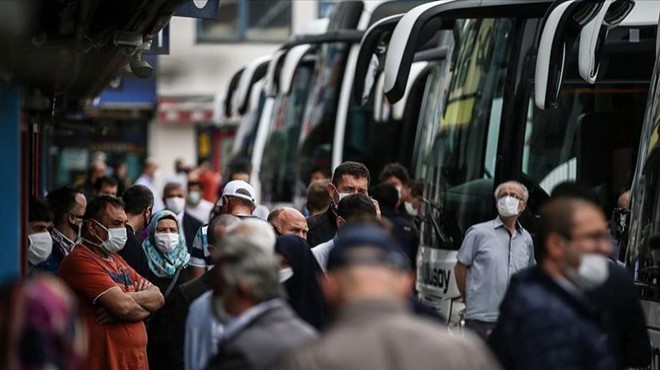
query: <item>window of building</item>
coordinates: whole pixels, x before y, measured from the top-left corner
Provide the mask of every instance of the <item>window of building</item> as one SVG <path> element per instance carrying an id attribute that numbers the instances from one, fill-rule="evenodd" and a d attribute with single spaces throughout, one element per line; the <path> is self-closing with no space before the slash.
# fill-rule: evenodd
<path id="1" fill-rule="evenodd" d="M 287 40 L 291 32 L 292 12 L 292 0 L 223 0 L 220 4 L 220 14 L 217 20 L 209 20 L 203 19 L 198 21 L 197 42 L 241 42 L 245 41 L 262 42 L 282 42 Z"/>
<path id="2" fill-rule="evenodd" d="M 329 17 L 336 3 L 336 0 L 319 0 L 318 5 L 319 3 L 318 14 L 319 14 L 319 18 L 325 18 Z"/>

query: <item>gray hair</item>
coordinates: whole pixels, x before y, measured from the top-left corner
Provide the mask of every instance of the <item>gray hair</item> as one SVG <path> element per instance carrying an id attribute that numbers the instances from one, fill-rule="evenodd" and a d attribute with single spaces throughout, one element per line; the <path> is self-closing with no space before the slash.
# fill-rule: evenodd
<path id="1" fill-rule="evenodd" d="M 500 186 L 499 184 L 495 190 L 494 195 L 495 199 L 497 199 L 498 194 L 504 185 L 513 184 L 518 186 L 522 189 L 523 193 L 523 197 L 525 201 L 527 201 L 529 196 L 529 193 L 527 188 L 521 183 L 517 181 L 512 180 L 501 183 Z"/>
<path id="2" fill-rule="evenodd" d="M 216 230 L 219 227 L 224 227 L 225 229 L 231 226 L 240 222 L 240 218 L 230 214 L 224 214 L 214 217 L 209 223 L 207 229 L 208 244 L 215 246 L 217 243 L 219 238 L 217 237 Z"/>
<path id="3" fill-rule="evenodd" d="M 222 287 L 223 292 L 235 292 L 240 285 L 247 286 L 248 294 L 258 303 L 276 298 L 283 297 L 283 291 L 279 279 L 278 269 L 279 265 L 274 254 L 253 243 L 239 244 L 222 242 L 223 247 L 220 253 L 222 266 L 219 275 L 219 282 Z"/>
<path id="4" fill-rule="evenodd" d="M 222 257 L 225 249 L 230 250 L 233 248 L 239 248 L 246 245 L 251 245 L 267 253 L 274 254 L 274 249 L 276 240 L 276 236 L 272 227 L 269 223 L 255 218 L 248 218 L 226 228 L 224 236 L 218 246 L 217 251 L 217 255 L 213 258 Z"/>

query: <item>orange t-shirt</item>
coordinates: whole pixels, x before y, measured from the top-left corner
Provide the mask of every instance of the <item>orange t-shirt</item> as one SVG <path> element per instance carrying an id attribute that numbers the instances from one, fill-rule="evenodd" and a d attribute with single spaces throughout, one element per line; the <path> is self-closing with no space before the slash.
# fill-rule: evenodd
<path id="1" fill-rule="evenodd" d="M 123 292 L 135 292 L 135 283 L 142 279 L 119 255 L 113 254 L 112 261 L 103 259 L 84 246 L 79 245 L 62 261 L 59 271 L 59 275 L 72 289 L 76 293 L 83 316 L 87 325 L 89 340 L 89 350 L 86 370 L 148 370 L 148 363 L 146 354 L 147 338 L 147 332 L 143 322 L 119 322 L 101 325 L 95 322 L 95 312 L 98 307 L 96 302 L 101 295 L 114 287 L 120 287 Z"/>

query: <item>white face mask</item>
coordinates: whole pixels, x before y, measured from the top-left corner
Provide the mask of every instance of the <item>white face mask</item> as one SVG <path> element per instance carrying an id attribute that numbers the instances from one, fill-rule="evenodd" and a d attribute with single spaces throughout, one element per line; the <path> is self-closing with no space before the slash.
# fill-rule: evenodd
<path id="1" fill-rule="evenodd" d="M 188 195 L 188 200 L 189 204 L 194 206 L 198 205 L 201 199 L 201 195 L 200 192 L 196 191 L 190 191 Z"/>
<path id="2" fill-rule="evenodd" d="M 413 204 L 410 202 L 404 202 L 404 206 L 406 213 L 412 216 L 418 216 L 418 210 L 414 208 Z"/>
<path id="3" fill-rule="evenodd" d="M 519 213 L 519 199 L 509 196 L 505 196 L 497 200 L 497 209 L 500 216 L 505 217 L 517 216 Z"/>
<path id="4" fill-rule="evenodd" d="M 179 244 L 179 234 L 171 233 L 155 233 L 154 237 L 156 244 L 160 251 L 164 253 L 168 253 L 174 250 Z"/>
<path id="5" fill-rule="evenodd" d="M 167 209 L 175 213 L 175 214 L 179 214 L 184 208 L 185 204 L 185 199 L 181 197 L 171 197 L 165 199 L 165 204 Z"/>
<path id="6" fill-rule="evenodd" d="M 42 232 L 36 233 L 28 235 L 28 241 L 29 241 L 27 257 L 28 261 L 31 265 L 37 265 L 45 261 L 51 255 L 52 251 L 52 239 L 48 231 L 44 231 Z"/>
<path id="7" fill-rule="evenodd" d="M 108 235 L 108 239 L 97 245 L 106 251 L 111 254 L 116 253 L 122 250 L 127 240 L 127 233 L 125 227 L 113 228 L 108 229 L 96 220 L 92 220 L 107 231 Z"/>
<path id="8" fill-rule="evenodd" d="M 599 254 L 593 253 L 583 254 L 580 260 L 580 265 L 577 269 L 572 267 L 566 269 L 567 277 L 578 286 L 581 290 L 586 291 L 592 290 L 599 287 L 606 281 L 609 276 L 609 267 L 607 258 Z"/>
<path id="9" fill-rule="evenodd" d="M 283 283 L 290 279 L 292 276 L 293 278 L 294 273 L 291 267 L 287 267 L 279 270 L 279 279 L 280 283 Z"/>

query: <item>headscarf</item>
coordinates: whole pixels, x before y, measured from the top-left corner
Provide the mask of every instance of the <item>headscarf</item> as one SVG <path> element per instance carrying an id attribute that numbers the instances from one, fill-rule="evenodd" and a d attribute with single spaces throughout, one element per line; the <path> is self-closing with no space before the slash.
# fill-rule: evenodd
<path id="1" fill-rule="evenodd" d="M 173 277 L 177 269 L 186 267 L 190 259 L 190 255 L 186 246 L 182 226 L 176 214 L 168 210 L 163 210 L 156 213 L 152 218 L 149 226 L 150 230 L 149 234 L 143 243 L 143 248 L 146 254 L 149 268 L 157 277 L 164 278 Z M 156 246 L 155 235 L 158 223 L 165 218 L 172 219 L 176 221 L 179 234 L 179 242 L 176 248 L 169 252 L 165 253 Z"/>
<path id="2" fill-rule="evenodd" d="M 0 352 L 0 368 L 12 370 L 35 370 L 39 369 L 80 370 L 84 367 L 87 349 L 87 334 L 82 321 L 79 317 L 75 298 L 65 285 L 58 280 L 44 274 L 22 281 L 17 281 L 0 289 L 3 303 L 0 309 Z"/>
<path id="3" fill-rule="evenodd" d="M 322 328 L 326 321 L 326 308 L 323 295 L 318 280 L 318 276 L 322 275 L 322 271 L 307 242 L 303 239 L 297 236 L 291 235 L 278 236 L 275 246 L 275 251 L 283 256 L 291 267 L 295 274 L 283 284 L 288 292 L 288 299 L 291 306 L 300 317 L 311 325 L 318 329 Z"/>

